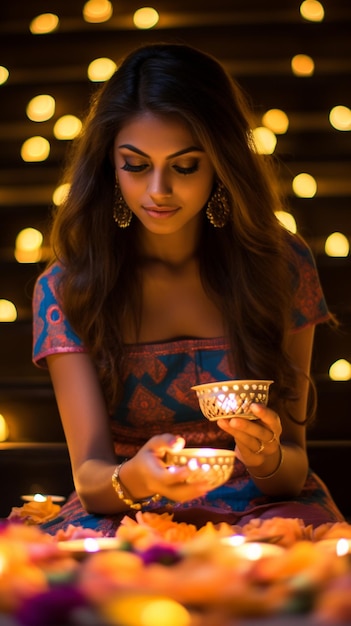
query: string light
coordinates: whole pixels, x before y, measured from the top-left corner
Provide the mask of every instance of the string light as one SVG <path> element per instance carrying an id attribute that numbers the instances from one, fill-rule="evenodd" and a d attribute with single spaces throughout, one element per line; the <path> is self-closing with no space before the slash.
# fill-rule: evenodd
<path id="1" fill-rule="evenodd" d="M 74 139 L 80 132 L 82 127 L 82 123 L 80 119 L 75 116 L 71 115 L 65 115 L 58 119 L 55 124 L 53 130 L 54 135 L 57 139 L 62 140 L 67 140 Z"/>
<path id="2" fill-rule="evenodd" d="M 275 134 L 268 128 L 263 126 L 254 128 L 252 132 L 254 143 L 256 149 L 259 154 L 272 154 L 275 149 L 277 141 Z"/>
<path id="3" fill-rule="evenodd" d="M 339 359 L 333 363 L 330 367 L 329 372 L 329 376 L 332 380 L 337 381 L 347 381 L 351 379 L 351 363 L 345 359 Z"/>
<path id="4" fill-rule="evenodd" d="M 334 232 L 327 237 L 325 244 L 325 252 L 328 256 L 333 257 L 348 257 L 350 249 L 348 238 L 343 234 L 339 232 Z"/>
<path id="5" fill-rule="evenodd" d="M 320 22 L 324 19 L 325 13 L 323 5 L 317 0 L 304 0 L 300 6 L 300 12 L 303 18 L 307 20 L 316 22 Z"/>
<path id="6" fill-rule="evenodd" d="M 329 119 L 330 123 L 336 130 L 343 131 L 351 131 L 351 110 L 348 106 L 338 105 L 331 109 L 329 115 Z"/>
<path id="7" fill-rule="evenodd" d="M 27 106 L 26 111 L 27 117 L 31 120 L 37 122 L 41 122 L 45 121 L 49 119 L 54 115 L 55 111 L 55 99 L 49 95 L 43 94 L 35 97 L 30 100 Z"/>
<path id="8" fill-rule="evenodd" d="M 38 230 L 30 227 L 22 230 L 17 234 L 15 245 L 15 258 L 20 263 L 34 263 L 40 261 L 42 256 L 41 251 L 43 240 L 43 234 Z"/>
<path id="9" fill-rule="evenodd" d="M 310 198 L 314 197 L 317 191 L 317 185 L 316 181 L 312 175 L 305 173 L 301 173 L 294 177 L 292 184 L 292 188 L 294 192 L 297 196 L 306 198 Z"/>
<path id="10" fill-rule="evenodd" d="M 87 73 L 90 81 L 95 82 L 105 81 L 109 79 L 115 72 L 117 67 L 115 62 L 111 59 L 102 57 L 94 60 L 89 64 Z"/>
<path id="11" fill-rule="evenodd" d="M 59 24 L 59 19 L 56 14 L 48 13 L 44 13 L 46 14 L 41 14 L 34 18 L 30 23 L 29 28 L 32 34 L 38 35 L 45 34 L 52 32 L 58 28 Z"/>
<path id="12" fill-rule="evenodd" d="M 289 125 L 289 119 L 286 113 L 279 109 L 270 109 L 263 115 L 262 120 L 264 126 L 270 129 L 273 133 L 278 134 L 284 134 L 287 132 Z"/>
<path id="13" fill-rule="evenodd" d="M 144 7 L 139 9 L 134 13 L 133 20 L 135 26 L 140 29 L 150 29 L 154 27 L 158 23 L 159 19 L 159 14 L 154 8 L 150 7 Z"/>
<path id="14" fill-rule="evenodd" d="M 8 79 L 9 75 L 9 70 L 4 66 L 0 66 L 0 85 L 4 84 Z"/>
<path id="15" fill-rule="evenodd" d="M 2 414 L 0 414 L 0 441 L 3 442 L 7 440 L 9 436 L 9 428 L 7 423 L 6 420 Z"/>
<path id="16" fill-rule="evenodd" d="M 63 183 L 56 188 L 53 194 L 52 199 L 54 203 L 56 206 L 60 206 L 65 200 L 68 195 L 70 188 L 70 184 L 68 183 Z"/>
<path id="17" fill-rule="evenodd" d="M 95 23 L 100 23 L 108 21 L 112 17 L 113 11 L 112 3 L 108 0 L 89 0 L 85 4 L 83 8 L 83 17 L 86 22 Z"/>
<path id="18" fill-rule="evenodd" d="M 280 210 L 282 211 L 276 211 L 275 214 L 277 218 L 282 224 L 286 229 L 293 233 L 297 233 L 297 227 L 296 222 L 294 216 L 290 213 L 286 211 Z"/>
<path id="19" fill-rule="evenodd" d="M 298 54 L 293 57 L 291 61 L 291 65 L 292 71 L 296 76 L 305 77 L 311 76 L 314 72 L 315 66 L 313 59 L 309 56 L 304 54 Z"/>
<path id="20" fill-rule="evenodd" d="M 36 162 L 43 161 L 47 159 L 50 153 L 50 142 L 43 137 L 39 136 L 35 136 L 26 140 L 23 144 L 21 150 L 21 156 L 24 161 L 29 162 Z"/>
<path id="21" fill-rule="evenodd" d="M 6 299 L 0 299 L 0 322 L 14 322 L 17 318 L 17 310 L 13 302 L 10 301 Z"/>

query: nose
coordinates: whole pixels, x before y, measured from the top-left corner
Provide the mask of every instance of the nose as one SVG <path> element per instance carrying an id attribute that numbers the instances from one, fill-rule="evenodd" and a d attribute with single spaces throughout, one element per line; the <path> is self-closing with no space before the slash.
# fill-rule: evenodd
<path id="1" fill-rule="evenodd" d="M 170 196 L 172 192 L 171 184 L 166 172 L 162 169 L 157 169 L 155 168 L 152 172 L 150 177 L 148 189 L 149 194 L 151 198 L 156 199 L 161 197 Z"/>

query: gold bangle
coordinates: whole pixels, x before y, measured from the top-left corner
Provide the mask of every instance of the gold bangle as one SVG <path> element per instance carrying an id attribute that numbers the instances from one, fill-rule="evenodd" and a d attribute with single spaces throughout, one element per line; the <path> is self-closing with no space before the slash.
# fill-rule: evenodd
<path id="1" fill-rule="evenodd" d="M 131 508 L 137 510 L 141 510 L 143 506 L 147 506 L 149 503 L 160 501 L 161 497 L 158 493 L 149 498 L 138 501 L 135 501 L 125 495 L 124 490 L 119 477 L 120 470 L 122 466 L 126 461 L 124 461 L 116 467 L 112 475 L 112 485 L 119 499 Z"/>
<path id="2" fill-rule="evenodd" d="M 280 458 L 279 463 L 276 469 L 271 473 L 267 475 L 263 476 L 257 476 L 253 474 L 252 474 L 249 469 L 248 471 L 251 477 L 257 480 L 262 480 L 269 479 L 273 477 L 277 474 L 281 467 L 283 462 L 283 450 L 281 446 L 279 446 L 280 454 Z"/>

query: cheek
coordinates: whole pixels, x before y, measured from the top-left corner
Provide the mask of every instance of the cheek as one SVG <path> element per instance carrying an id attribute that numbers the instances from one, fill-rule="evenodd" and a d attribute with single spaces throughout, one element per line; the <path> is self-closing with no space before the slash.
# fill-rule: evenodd
<path id="1" fill-rule="evenodd" d="M 140 185 L 139 185 L 137 180 L 131 180 L 129 176 L 125 176 L 123 171 L 118 174 L 119 184 L 123 195 L 126 199 L 131 198 L 129 199 L 136 197 L 139 193 L 139 189 Z"/>
<path id="2" fill-rule="evenodd" d="M 214 179 L 210 177 L 205 181 L 207 182 L 202 181 L 198 186 L 197 191 L 197 196 L 202 206 L 204 206 L 210 198 L 213 186 L 214 180 Z"/>

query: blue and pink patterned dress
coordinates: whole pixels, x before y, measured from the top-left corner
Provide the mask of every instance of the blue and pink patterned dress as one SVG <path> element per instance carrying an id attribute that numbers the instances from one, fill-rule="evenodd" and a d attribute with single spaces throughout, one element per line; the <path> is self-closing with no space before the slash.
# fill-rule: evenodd
<path id="1" fill-rule="evenodd" d="M 153 435 L 166 432 L 181 435 L 185 438 L 187 447 L 233 448 L 233 439 L 202 415 L 195 392 L 190 388 L 195 384 L 235 378 L 235 372 L 231 371 L 227 357 L 229 345 L 224 337 L 210 339 L 188 338 L 153 344 L 126 345 L 123 398 L 110 420 L 115 444 L 116 459 L 130 458 Z M 315 526 L 325 522 L 334 522 L 344 520 L 326 486 L 311 469 L 299 499 L 282 501 L 264 495 L 250 477 L 244 465 L 236 459 L 233 475 L 226 484 L 208 493 L 205 497 L 182 504 L 165 500 L 149 505 L 148 509 L 157 512 L 172 511 L 175 520 L 190 522 L 200 526 L 209 521 L 243 525 L 255 517 L 295 517 Z M 44 272 L 38 280 L 34 291 L 33 308 L 34 331 L 33 360 L 39 367 L 45 367 L 45 358 L 51 354 L 87 351 L 79 337 L 74 333 L 57 300 L 57 283 L 60 273 L 60 266 L 56 264 Z M 328 321 L 329 315 L 312 255 L 308 247 L 297 237 L 292 239 L 298 277 L 292 314 L 292 333 L 306 326 Z M 93 515 L 86 512 L 74 492 L 61 510 L 60 517 L 44 527 L 52 533 L 71 524 L 102 530 L 107 535 L 113 534 L 125 513 L 112 516 Z"/>

